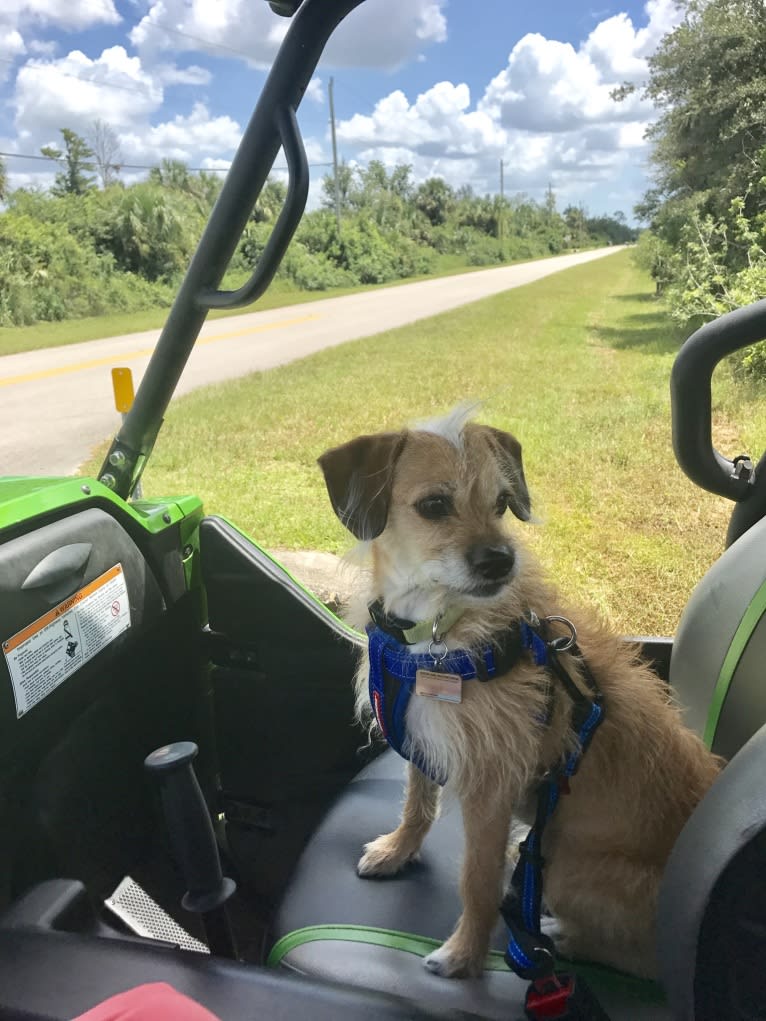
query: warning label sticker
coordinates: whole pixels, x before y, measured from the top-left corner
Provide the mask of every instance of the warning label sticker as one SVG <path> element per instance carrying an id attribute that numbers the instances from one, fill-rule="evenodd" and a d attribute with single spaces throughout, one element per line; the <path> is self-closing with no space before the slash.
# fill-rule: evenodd
<path id="1" fill-rule="evenodd" d="M 9 668 L 18 719 L 26 713 L 131 625 L 130 610 L 122 566 L 117 564 L 3 643 L 2 647 Z"/>

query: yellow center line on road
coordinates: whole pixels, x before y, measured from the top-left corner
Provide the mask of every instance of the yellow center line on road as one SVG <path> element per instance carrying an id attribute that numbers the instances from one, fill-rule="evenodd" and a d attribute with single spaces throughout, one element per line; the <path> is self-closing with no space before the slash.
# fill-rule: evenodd
<path id="1" fill-rule="evenodd" d="M 107 365 L 113 365 L 151 355 L 154 347 L 134 351 L 124 354 L 110 356 L 9 377 L 0 378 L 0 387 L 30 382 Z M 201 345 L 281 328 L 322 318 L 319 314 L 315 313 L 291 319 L 203 337 L 197 340 L 197 345 Z"/>

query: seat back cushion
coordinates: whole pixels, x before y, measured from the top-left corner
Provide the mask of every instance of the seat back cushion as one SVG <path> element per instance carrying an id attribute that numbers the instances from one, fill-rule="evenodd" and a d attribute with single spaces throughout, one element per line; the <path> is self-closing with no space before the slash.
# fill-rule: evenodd
<path id="1" fill-rule="evenodd" d="M 766 654 L 766 558 L 763 551 L 766 546 L 766 518 L 752 527 L 717 560 L 694 590 L 682 617 L 675 639 L 671 661 L 670 682 L 685 710 L 686 723 L 699 733 L 716 753 L 730 759 L 766 720 L 766 687 L 762 667 Z"/>
<path id="2" fill-rule="evenodd" d="M 766 952 L 766 795 L 763 780 L 766 770 L 766 725 L 733 758 L 692 815 L 677 842 L 663 877 L 658 918 L 658 943 L 663 982 L 677 1017 L 704 1021 L 737 1021 L 764 1016 L 762 965 Z"/>

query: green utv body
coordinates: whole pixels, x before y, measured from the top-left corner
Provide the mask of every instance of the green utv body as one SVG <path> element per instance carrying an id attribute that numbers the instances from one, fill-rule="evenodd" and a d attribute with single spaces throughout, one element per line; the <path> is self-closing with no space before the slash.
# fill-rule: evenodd
<path id="1" fill-rule="evenodd" d="M 292 22 L 128 416 L 113 443 L 98 478 L 0 478 L 0 980 L 0 1018 L 66 1021 L 118 992 L 149 982 L 166 982 L 225 1019 L 522 1018 L 527 987 L 504 963 L 505 934 L 500 922 L 483 979 L 445 981 L 426 972 L 421 959 L 449 935 L 460 909 L 454 871 L 462 847 L 460 822 L 449 812 L 432 828 L 419 866 L 385 883 L 357 879 L 355 865 L 361 841 L 395 826 L 400 806 L 402 763 L 393 753 L 370 747 L 352 721 L 352 677 L 360 639 L 249 538 L 222 517 L 207 517 L 194 495 L 131 501 L 165 411 L 208 309 L 246 305 L 266 290 L 304 210 L 309 173 L 294 114 L 330 33 L 361 0 L 285 0 L 271 5 Z M 571 964 L 613 1021 L 766 1018 L 761 976 L 766 947 L 766 623 L 766 464 L 725 460 L 710 444 L 710 377 L 723 355 L 766 336 L 766 301 L 710 323 L 684 344 L 673 369 L 673 438 L 679 464 L 695 482 L 735 501 L 726 551 L 695 589 L 675 639 L 643 638 L 643 653 L 687 708 L 687 719 L 729 763 L 681 833 L 663 879 L 657 936 L 661 975 L 656 985 L 586 964 Z M 287 202 L 251 280 L 235 293 L 218 290 L 223 274 L 280 146 L 291 168 Z"/>

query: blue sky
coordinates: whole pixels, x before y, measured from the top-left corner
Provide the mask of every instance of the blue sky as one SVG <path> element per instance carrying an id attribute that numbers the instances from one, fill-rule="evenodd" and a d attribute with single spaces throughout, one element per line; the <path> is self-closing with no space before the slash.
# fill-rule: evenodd
<path id="1" fill-rule="evenodd" d="M 333 75 L 340 156 L 351 163 L 410 163 L 417 182 L 435 174 L 483 193 L 498 190 L 500 159 L 504 161 L 506 190 L 541 197 L 551 182 L 560 204 L 581 203 L 594 213 L 630 210 L 647 185 L 646 127 L 657 114 L 639 93 L 617 107 L 609 98 L 609 90 L 626 79 L 640 84 L 646 77 L 646 59 L 679 18 L 674 0 L 594 0 L 541 0 L 523 5 L 501 0 L 367 0 L 348 17 L 329 47 L 298 113 L 313 168 L 311 202 L 315 204 L 331 153 L 326 83 Z M 148 166 L 167 156 L 221 172 L 227 167 L 287 23 L 271 13 L 264 0 L 1 0 L 0 19 L 0 151 L 20 155 L 6 158 L 12 185 L 48 185 L 52 177 L 49 165 L 23 158 L 59 141 L 58 128 L 69 127 L 88 137 L 97 119 L 109 124 L 119 137 L 122 163 Z M 142 170 L 124 171 L 126 181 L 142 176 Z"/>

